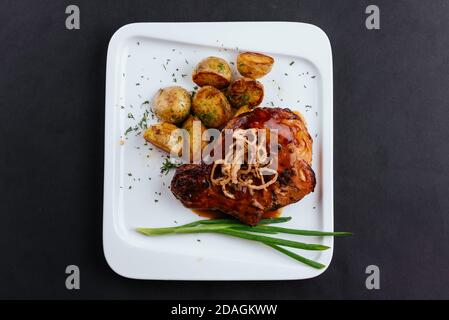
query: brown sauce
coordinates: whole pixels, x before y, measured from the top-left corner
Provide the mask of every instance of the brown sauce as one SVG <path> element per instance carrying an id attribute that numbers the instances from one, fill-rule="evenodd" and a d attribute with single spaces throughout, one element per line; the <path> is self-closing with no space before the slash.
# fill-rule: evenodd
<path id="1" fill-rule="evenodd" d="M 226 218 L 227 215 L 219 211 L 213 210 L 205 210 L 191 209 L 191 211 L 198 215 L 198 216 L 210 219 L 213 219 Z"/>
<path id="2" fill-rule="evenodd" d="M 279 208 L 279 209 L 272 211 L 267 212 L 263 214 L 263 219 L 274 218 L 278 217 L 282 214 L 283 208 Z"/>
<path id="3" fill-rule="evenodd" d="M 226 214 L 216 210 L 205 210 L 191 209 L 191 211 L 198 215 L 198 216 L 210 219 L 229 218 L 229 215 Z M 265 219 L 278 217 L 281 215 L 283 208 L 282 208 L 264 213 L 262 218 Z"/>

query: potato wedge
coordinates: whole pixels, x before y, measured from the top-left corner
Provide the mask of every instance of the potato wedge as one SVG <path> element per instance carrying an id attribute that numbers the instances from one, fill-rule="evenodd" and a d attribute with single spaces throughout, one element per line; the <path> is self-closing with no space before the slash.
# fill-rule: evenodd
<path id="1" fill-rule="evenodd" d="M 185 120 L 188 116 L 190 112 L 191 104 L 191 97 L 189 92 L 185 89 L 181 87 L 177 86 L 171 86 L 173 87 L 168 87 L 158 90 L 154 97 L 152 110 L 158 118 L 166 122 L 176 124 L 181 122 Z"/>
<path id="2" fill-rule="evenodd" d="M 208 57 L 200 62 L 196 67 L 193 73 L 192 78 L 193 82 L 194 82 L 201 87 L 206 86 L 212 86 L 216 88 L 221 89 L 226 87 L 230 84 L 231 78 L 232 73 L 229 65 L 226 61 L 220 58 L 216 57 Z"/>
<path id="3" fill-rule="evenodd" d="M 232 116 L 232 112 L 230 104 L 224 94 L 219 90 L 211 86 L 204 86 L 197 91 L 192 100 L 192 109 L 194 114 L 203 122 L 206 127 L 215 128 L 221 128 Z"/>
<path id="4" fill-rule="evenodd" d="M 176 138 L 174 134 L 175 130 L 179 130 L 179 128 L 173 124 L 165 122 L 162 122 L 151 126 L 145 131 L 143 136 L 145 140 L 151 143 L 155 146 L 169 153 L 175 154 L 179 156 L 181 155 L 182 147 L 182 138 Z"/>
<path id="5" fill-rule="evenodd" d="M 245 105 L 251 108 L 257 106 L 262 102 L 264 95 L 264 89 L 262 83 L 256 80 L 249 78 L 241 78 L 236 80 L 228 87 L 227 94 L 229 101 L 234 108 L 238 108 Z"/>
<path id="6" fill-rule="evenodd" d="M 246 52 L 238 55 L 237 60 L 237 68 L 239 72 L 242 76 L 254 79 L 260 78 L 264 76 L 270 72 L 274 63 L 274 59 L 271 57 L 263 54 L 252 52 Z"/>
<path id="7" fill-rule="evenodd" d="M 190 158 L 193 159 L 193 158 L 197 159 L 197 158 L 201 159 L 201 151 L 208 145 L 207 141 L 202 141 L 202 135 L 206 128 L 199 118 L 195 117 L 197 116 L 190 115 L 184 123 L 183 122 L 182 128 L 188 131 L 189 135 Z"/>

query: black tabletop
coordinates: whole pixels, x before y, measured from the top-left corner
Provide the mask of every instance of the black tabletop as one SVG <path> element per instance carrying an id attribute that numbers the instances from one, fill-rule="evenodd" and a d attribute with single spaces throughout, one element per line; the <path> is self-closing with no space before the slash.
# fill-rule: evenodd
<path id="1" fill-rule="evenodd" d="M 222 1 L 208 0 L 176 1 L 169 0 L 47 1 L 20 0 L 0 2 L 0 104 L 0 131 L 2 142 L 0 160 L 0 298 L 143 298 L 150 299 L 225 298 L 246 299 L 367 298 L 449 298 L 449 86 L 449 2 L 444 0 L 422 1 L 374 1 L 380 9 L 380 30 L 367 30 L 365 10 L 373 1 L 321 0 Z M 334 65 L 334 103 L 335 229 L 354 231 L 353 238 L 337 239 L 332 264 L 326 272 L 317 278 L 303 281 L 237 282 L 142 281 L 126 279 L 116 274 L 106 264 L 102 247 L 102 216 L 105 72 L 107 44 L 112 34 L 123 25 L 134 22 L 217 21 L 268 21 L 308 22 L 317 25 L 327 33 L 332 45 Z M 81 289 L 68 291 L 65 286 L 65 267 L 72 264 L 79 266 L 81 274 Z M 81 29 L 66 30 L 66 6 L 77 4 L 81 11 Z M 380 290 L 367 290 L 365 268 L 374 264 L 380 269 Z M 294 35 L 282 35 L 298 41 Z"/>

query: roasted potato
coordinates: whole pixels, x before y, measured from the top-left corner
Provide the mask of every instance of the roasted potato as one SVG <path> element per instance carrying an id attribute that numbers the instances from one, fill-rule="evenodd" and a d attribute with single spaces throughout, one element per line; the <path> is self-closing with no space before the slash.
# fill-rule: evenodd
<path id="1" fill-rule="evenodd" d="M 200 62 L 196 67 L 193 73 L 192 78 L 193 82 L 202 87 L 208 85 L 220 89 L 227 87 L 230 83 L 231 79 L 231 70 L 229 64 L 224 60 L 220 58 L 216 57 L 208 57 Z"/>
<path id="2" fill-rule="evenodd" d="M 241 78 L 236 80 L 228 87 L 227 94 L 229 101 L 234 108 L 238 108 L 245 105 L 251 108 L 257 106 L 262 102 L 264 95 L 264 89 L 262 83 L 256 80 L 248 78 Z"/>
<path id="3" fill-rule="evenodd" d="M 191 106 L 191 96 L 189 92 L 183 88 L 178 86 L 174 86 L 170 87 L 159 89 L 154 98 L 153 105 L 153 111 L 157 117 L 166 122 L 175 124 L 180 123 L 185 120 L 188 116 L 190 112 Z"/>
<path id="4" fill-rule="evenodd" d="M 150 126 L 144 133 L 144 139 L 159 148 L 169 153 L 175 154 L 179 156 L 181 155 L 182 145 L 182 136 L 178 136 L 174 134 L 175 130 L 179 130 L 179 128 L 173 124 L 164 122 Z"/>
<path id="5" fill-rule="evenodd" d="M 251 52 L 246 52 L 238 55 L 237 60 L 237 68 L 239 72 L 242 76 L 254 79 L 260 78 L 264 76 L 270 72 L 274 63 L 274 59 L 271 57 L 263 54 Z"/>
<path id="6" fill-rule="evenodd" d="M 194 114 L 203 122 L 206 127 L 218 128 L 222 126 L 231 118 L 232 114 L 231 107 L 227 99 L 223 93 L 219 90 L 214 87 L 210 86 L 204 86 L 197 91 L 193 98 L 192 103 L 192 109 Z"/>
<path id="7" fill-rule="evenodd" d="M 182 128 L 188 131 L 189 135 L 189 139 L 190 155 L 191 159 L 193 159 L 193 155 L 199 154 L 201 157 L 201 152 L 206 146 L 208 144 L 207 141 L 202 141 L 202 135 L 206 128 L 204 125 L 196 116 L 190 115 L 184 123 L 183 122 Z"/>
<path id="8" fill-rule="evenodd" d="M 252 110 L 246 105 L 243 105 L 245 106 L 241 106 L 234 114 L 234 117 L 236 117 L 243 113 L 250 111 Z"/>

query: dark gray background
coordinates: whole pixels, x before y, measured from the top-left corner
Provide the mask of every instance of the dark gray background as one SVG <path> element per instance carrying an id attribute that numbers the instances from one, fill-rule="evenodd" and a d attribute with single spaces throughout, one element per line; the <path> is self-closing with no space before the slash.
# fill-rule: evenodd
<path id="1" fill-rule="evenodd" d="M 277 1 L 233 0 L 171 1 L 125 0 L 91 1 L 83 0 L 63 1 L 1 0 L 0 5 L 0 137 L 0 298 L 270 298 L 281 299 L 314 298 L 449 298 L 449 86 L 449 1 L 377 1 L 341 0 Z M 355 237 L 336 240 L 333 262 L 329 269 L 318 278 L 304 281 L 247 282 L 173 282 L 128 280 L 117 275 L 107 266 L 102 249 L 102 196 L 105 63 L 108 41 L 116 29 L 130 22 L 183 21 L 279 20 L 307 22 L 317 25 L 327 33 L 332 44 L 334 64 L 335 228 L 354 231 Z M 381 31 L 367 31 L 364 24 L 366 6 L 375 3 L 381 8 Z M 81 31 L 65 30 L 65 6 L 76 3 L 81 8 Z M 365 289 L 365 267 L 374 263 L 381 268 L 381 289 L 375 292 Z M 81 291 L 65 290 L 65 266 L 75 264 L 81 268 Z"/>

